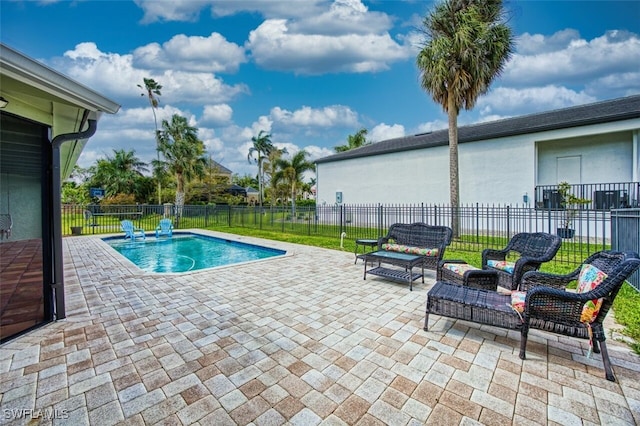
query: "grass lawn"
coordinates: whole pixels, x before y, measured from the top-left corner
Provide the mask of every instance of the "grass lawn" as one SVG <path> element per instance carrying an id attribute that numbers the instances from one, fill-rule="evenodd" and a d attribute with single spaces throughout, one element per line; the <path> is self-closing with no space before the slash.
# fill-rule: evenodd
<path id="1" fill-rule="evenodd" d="M 232 228 L 226 227 L 210 227 L 206 229 L 235 234 L 300 244 L 345 251 L 354 253 L 355 245 L 354 240 L 344 240 L 342 249 L 340 245 L 340 240 L 334 237 L 289 234 L 278 231 L 272 231 L 238 227 Z M 624 284 L 615 300 L 613 308 L 616 321 L 625 327 L 621 332 L 635 341 L 629 344 L 636 353 L 640 354 L 640 293 L 628 284 Z M 445 258 L 463 260 L 475 266 L 481 266 L 481 252 L 477 252 L 454 250 L 447 249 Z M 549 262 L 540 269 L 545 272 L 557 274 L 565 274 L 574 270 L 573 265 Z"/>

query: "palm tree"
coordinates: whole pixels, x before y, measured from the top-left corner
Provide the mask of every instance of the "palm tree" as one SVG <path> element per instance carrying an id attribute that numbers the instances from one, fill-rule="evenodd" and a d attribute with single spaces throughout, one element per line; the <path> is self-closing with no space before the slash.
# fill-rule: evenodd
<path id="1" fill-rule="evenodd" d="M 450 200 L 452 211 L 452 228 L 454 237 L 459 237 L 459 216 L 458 134 L 457 118 L 461 108 L 469 109 L 473 108 L 478 97 L 487 92 L 492 81 L 501 73 L 513 50 L 513 33 L 503 20 L 502 0 L 446 0 L 436 6 L 423 21 L 423 30 L 426 40 L 416 60 L 420 73 L 420 85 L 448 113 L 450 172 Z"/>
<path id="2" fill-rule="evenodd" d="M 143 96 L 147 96 L 154 116 L 155 133 L 157 157 L 157 164 L 160 164 L 160 154 L 158 138 L 158 126 L 156 112 L 159 102 L 156 96 L 161 96 L 162 85 L 158 84 L 155 80 L 148 78 L 143 78 L 144 86 L 139 84 L 137 86 L 147 92 L 140 95 Z M 161 195 L 161 191 L 162 187 L 161 182 L 161 177 L 159 172 L 156 168 L 156 176 L 158 183 L 158 204 L 162 204 Z"/>
<path id="3" fill-rule="evenodd" d="M 261 130 L 257 136 L 252 137 L 253 146 L 249 150 L 247 158 L 250 163 L 253 158 L 253 154 L 257 153 L 257 159 L 253 159 L 258 165 L 259 200 L 260 209 L 262 208 L 263 202 L 263 188 L 264 184 L 263 167 L 263 161 L 275 148 L 271 141 L 271 135 Z"/>
<path id="4" fill-rule="evenodd" d="M 174 114 L 170 121 L 162 120 L 162 131 L 158 132 L 159 148 L 165 159 L 163 163 L 165 169 L 174 175 L 176 179 L 176 197 L 175 202 L 178 219 L 180 217 L 185 198 L 185 184 L 197 177 L 202 179 L 205 175 L 207 160 L 204 154 L 204 143 L 197 136 L 197 128 L 188 125 L 187 118 Z"/>
<path id="5" fill-rule="evenodd" d="M 263 161 L 263 165 L 262 169 L 263 175 L 263 183 L 264 189 L 267 194 L 269 199 L 272 200 L 276 198 L 274 189 L 276 188 L 272 185 L 273 181 L 273 177 L 277 170 L 277 160 L 281 158 L 283 154 L 288 154 L 286 148 L 281 149 L 277 148 L 274 148 Z"/>
<path id="6" fill-rule="evenodd" d="M 148 171 L 146 163 L 142 162 L 135 154 L 135 150 L 114 150 L 114 156 L 98 160 L 95 173 L 91 181 L 92 185 L 104 188 L 107 196 L 114 196 L 118 194 L 134 194 L 138 199 L 140 194 L 136 193 L 140 179 L 143 177 L 143 172 Z"/>
<path id="7" fill-rule="evenodd" d="M 296 212 L 295 207 L 295 203 L 297 195 L 297 188 L 302 182 L 302 177 L 305 171 L 315 171 L 314 164 L 306 160 L 308 153 L 303 150 L 296 153 L 291 160 L 280 158 L 276 161 L 277 170 L 273 177 L 273 180 L 276 185 L 281 182 L 286 183 L 289 187 L 291 192 L 292 206 L 292 218 L 294 218 Z"/>
<path id="8" fill-rule="evenodd" d="M 368 145 L 371 143 L 366 141 L 367 129 L 363 128 L 357 132 L 353 135 L 349 135 L 347 139 L 347 145 L 343 145 L 334 147 L 334 149 L 337 153 L 342 152 L 348 151 L 352 149 L 358 148 L 362 146 Z"/>

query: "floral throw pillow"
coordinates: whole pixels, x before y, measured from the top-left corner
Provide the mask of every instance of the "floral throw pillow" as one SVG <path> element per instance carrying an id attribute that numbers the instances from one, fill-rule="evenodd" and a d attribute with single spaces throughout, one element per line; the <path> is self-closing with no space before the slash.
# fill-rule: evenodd
<path id="1" fill-rule="evenodd" d="M 515 311 L 519 313 L 523 313 L 525 308 L 525 306 L 526 292 L 522 291 L 512 291 L 511 294 L 511 306 Z"/>
<path id="2" fill-rule="evenodd" d="M 576 292 L 579 293 L 585 293 L 594 289 L 607 278 L 607 274 L 590 264 L 583 265 L 578 278 L 578 286 Z M 581 321 L 583 322 L 590 323 L 594 321 L 598 314 L 602 304 L 602 298 L 590 300 L 584 304 L 581 316 Z"/>

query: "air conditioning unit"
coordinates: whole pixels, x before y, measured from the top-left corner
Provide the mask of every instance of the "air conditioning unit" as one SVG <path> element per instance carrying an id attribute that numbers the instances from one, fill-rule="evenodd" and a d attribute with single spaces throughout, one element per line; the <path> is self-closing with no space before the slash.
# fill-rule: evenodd
<path id="1" fill-rule="evenodd" d="M 628 200 L 627 191 L 623 190 L 602 190 L 598 191 L 594 191 L 594 208 L 598 210 L 607 210 L 620 208 L 628 206 Z"/>
<path id="2" fill-rule="evenodd" d="M 548 209 L 561 209 L 562 198 L 558 190 L 549 189 L 545 189 L 543 192 L 543 208 Z"/>

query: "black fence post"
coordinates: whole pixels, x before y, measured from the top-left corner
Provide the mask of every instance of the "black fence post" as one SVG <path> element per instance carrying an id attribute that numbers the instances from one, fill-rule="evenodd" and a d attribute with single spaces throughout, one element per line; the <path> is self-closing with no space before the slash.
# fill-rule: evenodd
<path id="1" fill-rule="evenodd" d="M 480 218 L 479 203 L 476 203 L 476 243 L 479 243 L 479 234 L 480 222 L 479 224 Z"/>

